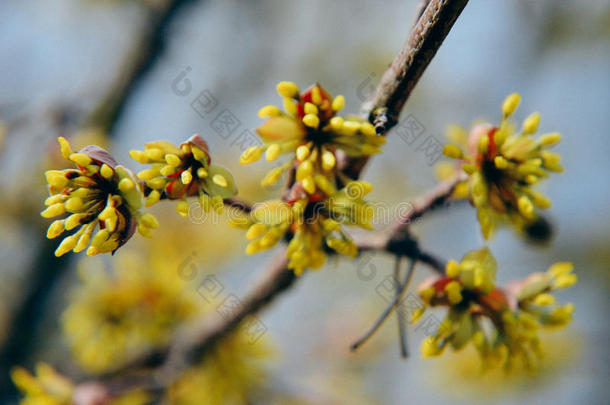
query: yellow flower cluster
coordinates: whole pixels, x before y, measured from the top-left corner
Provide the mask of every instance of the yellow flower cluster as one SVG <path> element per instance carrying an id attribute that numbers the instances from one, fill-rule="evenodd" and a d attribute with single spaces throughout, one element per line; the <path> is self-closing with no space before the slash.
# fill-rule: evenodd
<path id="1" fill-rule="evenodd" d="M 74 383 L 56 371 L 46 363 L 37 363 L 34 376 L 22 367 L 15 367 L 11 372 L 11 377 L 15 385 L 24 396 L 19 403 L 22 405 L 76 405 L 73 400 L 74 390 Z M 149 403 L 151 399 L 149 394 L 141 390 L 133 390 L 104 402 L 110 405 L 143 405 Z"/>
<path id="2" fill-rule="evenodd" d="M 293 160 L 301 167 L 303 188 L 310 194 L 314 194 L 316 190 L 314 179 L 315 174 L 324 175 L 334 181 L 334 173 L 336 168 L 337 150 L 341 150 L 351 156 L 366 156 L 382 152 L 380 147 L 385 143 L 385 138 L 377 135 L 373 125 L 356 117 L 341 117 L 336 114 L 344 107 L 345 99 L 341 94 L 332 99 L 327 91 L 318 84 L 313 85 L 301 94 L 298 86 L 291 82 L 280 82 L 277 87 L 277 91 L 283 98 L 284 111 L 273 105 L 264 106 L 259 112 L 260 118 L 269 118 L 256 130 L 265 144 L 261 146 L 252 146 L 243 153 L 240 159 L 241 164 L 248 164 L 257 161 L 264 153 L 267 161 L 272 161 L 282 154 L 292 154 L 292 159 L 269 172 L 262 181 L 263 187 L 276 183 L 286 169 L 293 167 Z"/>
<path id="3" fill-rule="evenodd" d="M 150 168 L 139 172 L 137 177 L 145 182 L 146 206 L 151 206 L 161 199 L 180 200 L 175 207 L 180 216 L 188 217 L 189 207 L 185 197 L 192 196 L 198 196 L 202 208 L 208 212 L 211 206 L 218 213 L 222 212 L 223 206 L 223 199 L 231 197 L 238 193 L 232 174 L 222 167 L 212 164 L 207 144 L 200 135 L 193 135 L 178 147 L 167 141 L 159 141 L 147 143 L 144 151 L 132 150 L 129 155 L 135 160 L 144 164 L 151 164 Z"/>
<path id="4" fill-rule="evenodd" d="M 539 329 L 565 326 L 570 322 L 573 309 L 573 304 L 555 305 L 555 298 L 550 292 L 560 289 L 566 288 L 577 282 L 577 278 L 572 272 L 573 266 L 569 263 L 555 263 L 546 273 L 536 273 L 521 282 L 511 284 L 502 289 L 495 287 L 496 262 L 488 248 L 466 254 L 461 262 L 450 261 L 446 267 L 446 275 L 428 280 L 421 285 L 418 290 L 420 296 L 427 305 L 415 311 L 411 322 L 418 322 L 428 306 L 448 306 L 448 313 L 435 333 L 425 339 L 422 345 L 422 356 L 427 357 L 440 355 L 449 344 L 457 352 L 471 341 L 481 356 L 484 366 L 489 368 L 502 363 L 509 369 L 515 360 L 521 359 L 526 367 L 531 370 L 536 369 L 537 358 L 541 356 L 541 348 L 538 333 Z"/>
<path id="5" fill-rule="evenodd" d="M 150 236 L 150 229 L 158 227 L 157 220 L 150 214 L 142 214 L 138 211 L 142 205 L 142 195 L 141 186 L 132 172 L 116 162 L 108 152 L 94 145 L 89 145 L 74 154 L 66 138 L 60 137 L 59 142 L 62 155 L 76 165 L 77 169 L 49 170 L 45 174 L 51 196 L 45 200 L 46 209 L 40 213 L 44 218 L 63 217 L 54 221 L 48 228 L 47 237 L 51 239 L 59 236 L 66 231 L 77 229 L 73 234 L 64 238 L 55 252 L 55 256 L 60 256 L 70 251 L 79 252 L 87 248 L 87 255 L 91 256 L 100 253 L 113 252 L 130 239 L 136 229 L 145 236 Z M 95 228 L 100 228 L 94 236 Z"/>
<path id="6" fill-rule="evenodd" d="M 290 268 L 300 275 L 306 268 L 319 268 L 325 263 L 327 248 L 352 257 L 357 254 L 356 246 L 343 231 L 341 225 L 357 225 L 368 229 L 372 227 L 372 208 L 362 198 L 372 190 L 371 184 L 361 181 L 353 181 L 338 170 L 337 165 L 338 150 L 350 156 L 365 156 L 381 152 L 385 139 L 377 134 L 373 125 L 356 117 L 341 117 L 336 114 L 344 107 L 345 99 L 340 95 L 333 99 L 318 83 L 301 93 L 297 85 L 291 82 L 279 82 L 277 90 L 284 100 L 284 111 L 273 105 L 264 106 L 259 112 L 259 116 L 267 119 L 257 130 L 265 145 L 249 147 L 241 156 L 240 163 L 245 164 L 256 162 L 264 153 L 267 161 L 272 161 L 282 154 L 291 154 L 292 158 L 284 164 L 268 172 L 261 182 L 262 186 L 274 185 L 286 169 L 295 168 L 295 183 L 285 201 L 270 201 L 253 211 L 247 237 L 251 241 L 246 251 L 251 254 L 270 248 L 283 238 L 290 240 L 287 251 Z"/>
<path id="7" fill-rule="evenodd" d="M 303 188 L 300 183 L 295 184 L 287 201 L 273 200 L 254 207 L 250 216 L 251 222 L 246 237 L 251 241 L 245 250 L 250 255 L 272 247 L 289 233 L 291 237 L 287 251 L 289 266 L 296 274 L 300 274 L 307 268 L 317 269 L 323 265 L 326 259 L 326 247 L 353 258 L 358 252 L 355 245 L 342 229 L 342 225 L 355 225 L 368 229 L 373 228 L 371 224 L 373 212 L 372 207 L 362 199 L 373 187 L 365 181 L 355 181 L 348 183 L 342 190 L 337 190 L 322 176 L 316 176 L 315 180 L 318 187 L 326 191 L 310 195 Z"/>
<path id="8" fill-rule="evenodd" d="M 45 363 L 37 363 L 35 370 L 35 375 L 33 375 L 23 368 L 19 367 L 15 367 L 11 372 L 11 377 L 14 383 L 19 390 L 24 395 L 24 399 L 20 403 L 23 405 L 71 405 L 74 386 L 70 380 L 55 371 L 52 367 Z"/>
<path id="9" fill-rule="evenodd" d="M 118 256 L 119 262 L 111 273 L 89 266 L 79 272 L 83 282 L 76 290 L 70 304 L 62 316 L 62 325 L 76 359 L 85 370 L 96 373 L 108 371 L 129 360 L 130 356 L 148 348 L 153 348 L 167 343 L 175 327 L 195 315 L 199 312 L 196 296 L 184 293 L 184 284 L 175 271 L 153 264 L 145 266 L 134 254 Z"/>
<path id="10" fill-rule="evenodd" d="M 253 344 L 249 339 L 243 328 L 239 328 L 234 332 L 226 337 L 205 357 L 201 363 L 190 368 L 171 385 L 166 394 L 167 403 L 173 405 L 197 405 L 201 404 L 216 405 L 249 403 L 257 388 L 264 384 L 266 377 L 264 362 L 271 354 L 271 349 L 262 339 Z"/>
<path id="11" fill-rule="evenodd" d="M 532 137 L 537 131 L 540 119 L 540 113 L 534 113 L 525 119 L 520 132 L 516 132 L 510 118 L 520 102 L 520 96 L 514 92 L 506 98 L 502 107 L 503 116 L 499 127 L 483 124 L 475 126 L 466 141 L 465 130 L 453 129 L 455 143 L 461 144 L 460 146 L 453 144 L 446 145 L 443 151 L 446 156 L 460 160 L 461 169 L 469 175 L 468 186 L 468 197 L 477 210 L 477 215 L 484 236 L 487 240 L 501 222 L 508 222 L 520 229 L 537 218 L 536 208 L 547 209 L 552 204 L 546 196 L 531 187 L 543 179 L 549 177 L 550 172 L 559 172 L 563 171 L 558 154 L 546 149 L 560 141 L 561 137 L 559 133 L 546 133 L 537 138 Z M 464 194 L 464 187 L 459 185 L 459 194 Z M 445 168 L 440 169 L 445 174 L 449 171 Z"/>

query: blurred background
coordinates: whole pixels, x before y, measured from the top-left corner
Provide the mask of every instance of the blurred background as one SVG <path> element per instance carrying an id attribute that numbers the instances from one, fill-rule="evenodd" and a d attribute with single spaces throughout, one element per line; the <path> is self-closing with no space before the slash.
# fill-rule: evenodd
<path id="1" fill-rule="evenodd" d="M 129 149 L 142 149 L 144 142 L 163 139 L 178 143 L 198 132 L 209 142 L 215 162 L 231 169 L 245 199 L 260 201 L 275 194 L 258 188 L 257 183 L 272 164 L 262 163 L 245 168 L 237 163 L 246 136 L 262 122 L 255 113 L 263 104 L 279 104 L 275 83 L 289 79 L 304 88 L 317 80 L 332 94 L 344 94 L 347 112 L 356 112 L 406 38 L 420 2 L 392 1 L 171 0 L 112 1 L 92 0 L 5 0 L 0 3 L 0 243 L 0 403 L 15 401 L 7 372 L 15 363 L 28 367 L 45 360 L 63 373 L 79 378 L 102 367 L 83 352 L 101 350 L 105 346 L 81 347 L 99 338 L 87 312 L 75 315 L 74 307 L 103 305 L 81 299 L 87 287 L 101 296 L 110 284 L 90 274 L 142 273 L 142 279 L 177 275 L 185 263 L 196 265 L 196 278 L 178 280 L 169 294 L 188 297 L 192 312 L 205 311 L 211 304 L 195 292 L 206 275 L 213 275 L 227 294 L 243 295 L 272 253 L 246 257 L 244 232 L 228 227 L 224 219 L 188 220 L 175 214 L 173 204 L 160 204 L 151 210 L 162 223 L 150 241 L 138 235 L 113 257 L 93 258 L 73 254 L 57 259 L 52 254 L 58 242 L 45 240 L 47 221 L 39 216 L 46 193 L 43 170 L 64 167 L 56 142 L 57 135 L 66 136 L 76 149 L 91 142 L 107 147 L 120 162 L 141 169 L 128 155 Z M 266 329 L 262 340 L 271 354 L 261 354 L 265 378 L 245 403 L 343 404 L 454 403 L 607 403 L 609 374 L 608 323 L 610 245 L 610 140 L 610 6 L 607 1 L 493 1 L 471 0 L 417 86 L 404 111 L 422 125 L 426 134 L 442 142 L 447 124 L 469 125 L 478 118 L 498 122 L 502 100 L 511 92 L 520 91 L 523 100 L 516 116 L 519 120 L 536 110 L 542 114 L 540 132 L 561 131 L 564 140 L 555 149 L 562 155 L 565 171 L 540 186 L 554 202 L 549 214 L 555 233 L 549 244 L 530 244 L 505 228 L 489 244 L 499 263 L 499 282 L 506 282 L 546 268 L 556 261 L 572 261 L 581 281 L 559 297 L 576 305 L 574 320 L 566 330 L 542 336 L 547 353 L 536 376 L 521 372 L 480 374 L 477 354 L 470 349 L 433 360 L 420 360 L 419 346 L 425 335 L 410 327 L 410 359 L 400 360 L 396 322 L 387 322 L 379 334 L 358 353 L 349 353 L 348 345 L 362 334 L 386 305 L 378 289 L 392 271 L 393 259 L 384 255 L 365 255 L 354 261 L 332 260 L 319 272 L 309 274 L 259 316 Z M 382 155 L 373 159 L 364 177 L 376 186 L 369 198 L 396 206 L 435 185 L 434 161 L 414 144 L 407 144 L 394 130 Z M 445 258 L 455 258 L 484 245 L 473 210 L 464 204 L 431 214 L 413 228 L 425 247 Z M 431 274 L 422 265 L 412 285 Z M 229 125 L 218 125 L 219 117 L 229 117 Z"/>

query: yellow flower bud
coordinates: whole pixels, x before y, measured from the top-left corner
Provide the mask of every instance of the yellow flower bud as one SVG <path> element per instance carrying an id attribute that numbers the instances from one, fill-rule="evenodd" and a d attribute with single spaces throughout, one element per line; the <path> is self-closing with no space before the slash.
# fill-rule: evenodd
<path id="1" fill-rule="evenodd" d="M 576 274 L 571 273 L 569 274 L 564 274 L 557 277 L 554 281 L 551 288 L 554 289 L 562 289 L 567 288 L 575 284 L 578 280 L 578 278 Z"/>
<path id="2" fill-rule="evenodd" d="M 69 236 L 63 239 L 63 240 L 58 247 L 55 252 L 55 257 L 59 257 L 72 250 L 76 247 L 77 241 L 77 239 L 73 236 Z"/>
<path id="3" fill-rule="evenodd" d="M 541 145 L 546 146 L 550 146 L 560 142 L 561 138 L 561 134 L 557 133 L 548 133 L 541 136 L 540 141 L 539 141 Z"/>
<path id="4" fill-rule="evenodd" d="M 51 218 L 62 214 L 65 213 L 65 207 L 63 203 L 57 203 L 48 207 L 48 208 L 41 212 L 41 216 L 45 218 Z"/>
<path id="5" fill-rule="evenodd" d="M 519 211 L 524 217 L 528 218 L 532 218 L 534 213 L 534 205 L 533 205 L 531 200 L 526 196 L 522 196 L 518 198 L 518 207 Z"/>
<path id="6" fill-rule="evenodd" d="M 551 276 L 555 278 L 565 274 L 568 274 L 572 272 L 574 267 L 572 263 L 570 262 L 559 262 L 554 264 L 546 271 L 551 275 Z"/>
<path id="7" fill-rule="evenodd" d="M 289 114 L 295 116 L 297 113 L 297 105 L 295 101 L 291 98 L 285 97 L 283 101 L 284 110 Z"/>
<path id="8" fill-rule="evenodd" d="M 281 177 L 283 173 L 283 169 L 280 167 L 273 169 L 266 174 L 261 182 L 261 186 L 264 187 L 269 187 L 275 184 Z"/>
<path id="9" fill-rule="evenodd" d="M 536 132 L 538 128 L 540 120 L 540 113 L 536 112 L 527 117 L 526 119 L 523 123 L 523 132 L 527 133 L 528 134 L 532 134 Z"/>
<path id="10" fill-rule="evenodd" d="M 312 175 L 313 171 L 313 167 L 311 162 L 309 160 L 302 163 L 297 167 L 296 176 L 297 181 L 299 181 L 307 177 Z"/>
<path id="11" fill-rule="evenodd" d="M 214 183 L 219 186 L 224 188 L 228 187 L 228 183 L 226 179 L 223 175 L 219 174 L 215 174 L 212 178 L 213 183 Z"/>
<path id="12" fill-rule="evenodd" d="M 58 142 L 60 146 L 61 155 L 66 159 L 69 159 L 69 156 L 73 153 L 69 143 L 64 137 L 58 137 Z"/>
<path id="13" fill-rule="evenodd" d="M 306 145 L 300 145 L 296 150 L 296 156 L 299 161 L 304 161 L 309 156 L 310 152 L 310 148 Z"/>
<path id="14" fill-rule="evenodd" d="M 521 96 L 517 93 L 513 93 L 506 97 L 506 98 L 503 103 L 502 107 L 502 111 L 505 116 L 509 116 L 513 114 L 517 108 L 521 100 Z"/>
<path id="15" fill-rule="evenodd" d="M 542 306 L 547 306 L 551 305 L 555 303 L 555 298 L 553 295 L 546 293 L 541 293 L 543 294 L 538 294 L 535 298 L 533 302 L 535 305 Z"/>
<path id="16" fill-rule="evenodd" d="M 504 157 L 497 155 L 494 159 L 494 163 L 496 168 L 501 169 L 499 170 L 506 169 L 508 166 L 508 162 Z"/>
<path id="17" fill-rule="evenodd" d="M 332 118 L 331 117 L 330 124 L 331 128 L 335 131 L 337 131 L 341 130 L 343 126 L 344 120 L 342 117 L 336 116 Z"/>
<path id="18" fill-rule="evenodd" d="M 129 153 L 130 157 L 140 163 L 144 164 L 149 163 L 149 159 L 148 158 L 143 151 L 135 150 L 130 150 Z"/>
<path id="19" fill-rule="evenodd" d="M 335 165 L 336 161 L 335 155 L 331 152 L 329 151 L 325 151 L 322 155 L 322 166 L 325 171 L 328 171 L 333 169 Z"/>
<path id="20" fill-rule="evenodd" d="M 448 277 L 454 279 L 458 277 L 460 272 L 460 264 L 453 260 L 449 260 L 446 266 L 445 270 Z"/>
<path id="21" fill-rule="evenodd" d="M 263 118 L 279 116 L 281 113 L 280 109 L 277 106 L 273 105 L 267 105 L 263 107 L 258 111 L 258 117 Z"/>
<path id="22" fill-rule="evenodd" d="M 91 164 L 92 160 L 90 157 L 83 153 L 72 153 L 69 157 L 70 160 L 74 162 L 78 165 L 82 167 L 85 167 Z"/>
<path id="23" fill-rule="evenodd" d="M 332 110 L 337 111 L 338 111 L 344 108 L 345 104 L 345 100 L 344 96 L 340 95 L 337 95 L 333 100 L 331 106 Z"/>
<path id="24" fill-rule="evenodd" d="M 107 164 L 103 164 L 100 169 L 100 173 L 102 176 L 103 177 L 108 180 L 112 178 L 114 174 L 114 170 L 109 166 Z"/>
<path id="25" fill-rule="evenodd" d="M 245 165 L 248 164 L 255 162 L 260 159 L 261 156 L 263 152 L 263 148 L 260 146 L 252 146 L 250 147 L 249 147 L 244 151 L 240 157 L 240 163 Z"/>
<path id="26" fill-rule="evenodd" d="M 156 217 L 149 213 L 144 213 L 140 218 L 141 223 L 145 226 L 149 228 L 154 229 L 158 228 L 158 222 L 156 218 Z"/>
<path id="27" fill-rule="evenodd" d="M 186 185 L 187 185 L 191 183 L 193 178 L 192 173 L 191 174 L 190 170 L 186 170 L 181 173 L 181 182 Z"/>
<path id="28" fill-rule="evenodd" d="M 54 220 L 56 221 L 52 222 L 47 231 L 47 235 L 46 235 L 48 239 L 51 239 L 55 238 L 63 233 L 65 229 L 64 226 L 64 221 L 62 220 Z"/>
<path id="29" fill-rule="evenodd" d="M 154 190 L 150 192 L 150 193 L 146 198 L 145 204 L 147 208 L 157 203 L 160 199 L 161 195 L 159 191 L 155 190 Z"/>
<path id="30" fill-rule="evenodd" d="M 421 353 L 423 358 L 427 358 L 437 356 L 442 353 L 442 348 L 438 344 L 435 337 L 431 336 L 425 338 L 421 346 Z"/>
<path id="31" fill-rule="evenodd" d="M 463 153 L 461 149 L 458 147 L 454 145 L 448 144 L 443 147 L 443 154 L 449 158 L 460 159 L 463 157 Z"/>
<path id="32" fill-rule="evenodd" d="M 121 192 L 127 192 L 133 189 L 134 189 L 135 185 L 133 181 L 127 178 L 124 178 L 119 181 L 118 187 Z"/>
<path id="33" fill-rule="evenodd" d="M 312 114 L 317 115 L 319 110 L 318 111 L 318 107 L 314 104 L 307 102 L 304 105 L 304 110 L 305 114 Z"/>
<path id="34" fill-rule="evenodd" d="M 263 235 L 267 230 L 267 226 L 265 225 L 260 223 L 256 223 L 256 224 L 251 225 L 246 234 L 246 239 L 251 240 L 256 239 Z"/>
<path id="35" fill-rule="evenodd" d="M 276 159 L 279 155 L 281 151 L 281 149 L 280 145 L 276 144 L 271 144 L 267 149 L 265 155 L 266 160 L 268 161 L 272 161 Z"/>
<path id="36" fill-rule="evenodd" d="M 277 92 L 282 96 L 288 98 L 294 98 L 298 96 L 299 92 L 299 87 L 293 82 L 285 81 L 283 81 L 277 84 Z"/>
<path id="37" fill-rule="evenodd" d="M 303 118 L 302 120 L 305 125 L 312 128 L 317 128 L 319 124 L 319 118 L 317 115 L 311 114 L 306 114 Z"/>
<path id="38" fill-rule="evenodd" d="M 307 193 L 312 194 L 315 192 L 316 188 L 315 182 L 314 180 L 310 175 L 302 180 L 302 183 L 303 187 Z"/>
<path id="39" fill-rule="evenodd" d="M 182 161 L 179 156 L 178 156 L 175 154 L 169 154 L 165 155 L 165 160 L 169 166 L 178 167 L 182 165 Z"/>
<path id="40" fill-rule="evenodd" d="M 315 85 L 312 89 L 311 93 L 311 97 L 314 104 L 320 105 L 322 102 L 322 97 L 320 89 L 321 88 L 317 85 Z"/>
<path id="41" fill-rule="evenodd" d="M 198 178 L 205 178 L 209 175 L 208 174 L 207 170 L 202 167 L 201 167 L 197 169 L 197 174 Z"/>
<path id="42" fill-rule="evenodd" d="M 183 217 L 187 217 L 189 213 L 189 206 L 188 202 L 184 200 L 180 200 L 176 205 L 176 211 L 179 215 Z"/>

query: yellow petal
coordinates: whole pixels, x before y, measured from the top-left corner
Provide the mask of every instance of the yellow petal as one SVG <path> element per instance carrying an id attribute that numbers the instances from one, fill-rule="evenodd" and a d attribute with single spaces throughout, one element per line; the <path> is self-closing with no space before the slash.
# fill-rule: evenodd
<path id="1" fill-rule="evenodd" d="M 305 129 L 297 120 L 287 117 L 279 116 L 281 117 L 274 117 L 269 119 L 258 128 L 257 127 L 257 132 L 265 142 L 270 143 L 277 141 L 284 141 L 294 139 L 303 138 L 305 135 Z"/>

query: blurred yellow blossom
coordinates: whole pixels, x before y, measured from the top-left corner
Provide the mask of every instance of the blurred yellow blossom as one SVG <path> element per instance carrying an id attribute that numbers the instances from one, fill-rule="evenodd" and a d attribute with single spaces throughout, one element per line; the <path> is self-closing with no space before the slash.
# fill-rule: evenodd
<path id="1" fill-rule="evenodd" d="M 197 301 L 197 297 L 184 291 L 185 287 L 177 272 L 162 266 L 150 265 L 133 254 L 125 254 L 117 257 L 118 262 L 111 273 L 101 268 L 93 268 L 89 262 L 86 268 L 79 269 L 83 282 L 76 290 L 71 301 L 62 318 L 63 328 L 78 363 L 87 371 L 96 373 L 104 372 L 119 366 L 132 356 L 144 350 L 168 343 L 175 327 L 200 312 L 201 303 Z"/>
<path id="2" fill-rule="evenodd" d="M 224 405 L 249 403 L 249 399 L 255 390 L 266 382 L 265 360 L 269 358 L 272 354 L 271 348 L 265 339 L 260 339 L 255 342 L 251 341 L 244 328 L 238 328 L 235 332 L 224 338 L 204 357 L 200 364 L 191 367 L 171 385 L 166 394 L 166 399 L 170 405 Z"/>
<path id="3" fill-rule="evenodd" d="M 20 403 L 22 405 L 68 405 L 72 404 L 72 395 L 74 387 L 73 383 L 68 379 L 55 371 L 52 367 L 45 363 L 37 363 L 34 376 L 22 367 L 15 367 L 11 372 L 11 377 L 15 385 L 24 396 Z"/>
<path id="4" fill-rule="evenodd" d="M 515 360 L 520 359 L 526 368 L 534 370 L 542 353 L 538 332 L 541 327 L 549 328 L 565 326 L 570 322 L 573 309 L 573 304 L 557 305 L 551 292 L 571 286 L 577 281 L 570 263 L 555 263 L 546 273 L 535 273 L 522 281 L 509 284 L 503 288 L 495 288 L 496 262 L 488 248 L 466 254 L 461 262 L 449 261 L 446 267 L 446 275 L 429 279 L 419 286 L 418 292 L 426 306 L 448 306 L 448 313 L 434 334 L 426 338 L 422 345 L 422 356 L 427 357 L 440 355 L 448 344 L 457 352 L 471 342 L 480 354 L 486 369 L 501 363 L 511 369 Z M 415 311 L 412 322 L 420 319 L 427 307 Z"/>
<path id="5" fill-rule="evenodd" d="M 508 222 L 520 229 L 535 220 L 538 215 L 536 209 L 548 209 L 551 204 L 550 200 L 532 187 L 551 173 L 563 171 L 558 154 L 546 149 L 560 141 L 561 137 L 559 133 L 546 133 L 537 138 L 532 137 L 537 131 L 540 118 L 539 113 L 533 113 L 524 120 L 521 131 L 517 132 L 510 118 L 520 102 L 520 96 L 515 92 L 506 98 L 502 108 L 503 116 L 498 128 L 488 124 L 478 124 L 470 131 L 469 140 L 465 141 L 465 130 L 453 127 L 453 143 L 445 146 L 443 152 L 448 157 L 459 160 L 461 167 L 469 176 L 468 185 L 468 197 L 477 210 L 477 215 L 484 237 L 488 239 L 500 223 Z M 451 170 L 446 166 L 442 166 L 437 172 L 442 176 L 446 176 Z M 458 186 L 457 193 L 463 195 L 465 186 Z"/>
<path id="6" fill-rule="evenodd" d="M 20 401 L 20 405 L 75 405 L 74 397 L 75 387 L 72 381 L 55 371 L 52 367 L 45 363 L 37 363 L 34 376 L 22 367 L 15 367 L 11 372 L 11 377 L 15 385 L 24 396 Z M 150 402 L 150 395 L 144 391 L 136 389 L 120 395 L 105 402 L 109 405 L 143 405 Z"/>

